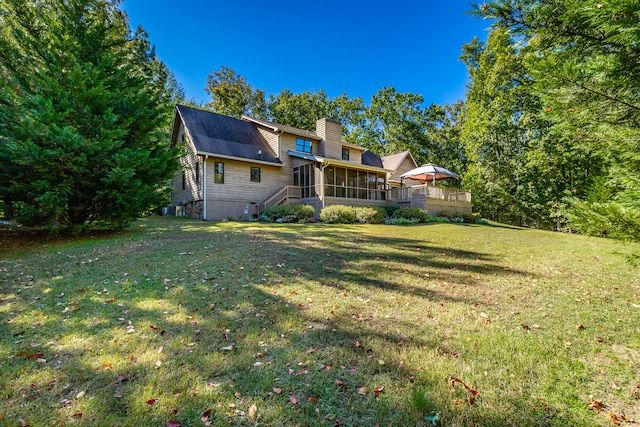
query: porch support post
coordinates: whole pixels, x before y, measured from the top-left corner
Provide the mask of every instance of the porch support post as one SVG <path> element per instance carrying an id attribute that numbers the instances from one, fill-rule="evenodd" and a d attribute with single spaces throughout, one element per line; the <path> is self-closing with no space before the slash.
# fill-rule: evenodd
<path id="1" fill-rule="evenodd" d="M 320 166 L 320 196 L 322 209 L 324 209 L 325 205 L 325 198 L 324 179 L 325 169 L 326 165 L 324 161 Z"/>

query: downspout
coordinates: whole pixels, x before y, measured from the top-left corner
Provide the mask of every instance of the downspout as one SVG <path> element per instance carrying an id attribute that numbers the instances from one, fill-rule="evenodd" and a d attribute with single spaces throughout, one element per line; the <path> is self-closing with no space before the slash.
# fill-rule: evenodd
<path id="1" fill-rule="evenodd" d="M 209 156 L 205 154 L 204 158 L 203 167 L 203 220 L 207 222 L 207 185 L 206 187 L 207 179 L 207 160 Z"/>
<path id="2" fill-rule="evenodd" d="M 324 172 L 327 165 L 327 163 L 325 159 L 320 166 L 321 174 L 320 178 L 321 182 L 320 184 L 321 206 L 323 210 L 325 206 L 325 199 L 324 178 Z"/>

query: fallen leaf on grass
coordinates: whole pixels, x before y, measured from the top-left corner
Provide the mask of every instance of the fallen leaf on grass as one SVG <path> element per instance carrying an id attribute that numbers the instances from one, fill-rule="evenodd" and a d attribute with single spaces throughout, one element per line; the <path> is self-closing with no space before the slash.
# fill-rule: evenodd
<path id="1" fill-rule="evenodd" d="M 153 399 L 146 400 L 148 401 L 144 402 L 150 405 L 154 405 L 152 404 L 156 403 L 157 400 L 152 398 Z"/>
<path id="2" fill-rule="evenodd" d="M 295 396 L 291 395 L 289 397 L 290 402 L 294 405 L 297 405 L 298 401 L 298 400 Z"/>
<path id="3" fill-rule="evenodd" d="M 339 380 L 336 380 L 336 384 L 342 386 L 346 386 L 346 385 L 343 381 Z"/>
<path id="4" fill-rule="evenodd" d="M 42 353 L 35 353 L 25 356 L 26 361 L 27 360 L 38 359 L 40 359 L 44 356 L 43 355 Z"/>
<path id="5" fill-rule="evenodd" d="M 249 409 L 248 414 L 248 415 L 250 419 L 255 421 L 257 417 L 257 406 L 256 404 L 252 404 Z"/>
<path id="6" fill-rule="evenodd" d="M 621 425 L 620 421 L 616 415 L 612 413 L 606 413 L 606 417 L 613 423 L 617 425 Z"/>
<path id="7" fill-rule="evenodd" d="M 81 412 L 77 413 L 76 413 L 71 416 L 74 418 L 81 418 L 83 415 L 83 413 Z"/>
<path id="8" fill-rule="evenodd" d="M 604 406 L 601 400 L 599 400 L 591 399 L 591 401 L 589 403 L 589 409 L 599 412 L 604 409 Z"/>
<path id="9" fill-rule="evenodd" d="M 181 427 L 181 423 L 177 421 L 171 420 L 170 420 L 166 422 L 167 427 Z"/>
<path id="10" fill-rule="evenodd" d="M 313 404 L 317 403 L 318 399 L 315 397 L 312 396 L 307 399 L 310 403 L 315 403 Z"/>
<path id="11" fill-rule="evenodd" d="M 473 389 L 470 387 L 460 379 L 458 378 L 453 378 L 452 377 L 451 382 L 452 387 L 455 387 L 455 383 L 459 383 L 463 385 L 471 394 L 471 395 L 468 400 L 470 404 L 474 404 L 476 397 L 479 393 L 477 390 Z"/>
<path id="12" fill-rule="evenodd" d="M 361 387 L 357 389 L 357 393 L 361 395 L 365 395 L 370 391 L 368 387 Z"/>
<path id="13" fill-rule="evenodd" d="M 374 394 L 376 394 L 376 395 L 381 393 L 384 392 L 385 388 L 385 386 L 381 386 L 373 390 Z"/>
<path id="14" fill-rule="evenodd" d="M 281 388 L 273 387 L 273 392 L 277 394 L 278 394 L 282 393 L 282 389 Z"/>
<path id="15" fill-rule="evenodd" d="M 452 377 L 451 382 L 452 387 L 455 387 L 455 384 L 456 382 L 461 384 L 470 392 L 474 395 L 478 395 L 479 393 L 478 391 L 473 389 L 467 385 L 461 379 L 457 378 L 453 378 Z"/>
<path id="16" fill-rule="evenodd" d="M 103 363 L 102 367 L 104 370 L 108 370 L 111 369 L 112 365 L 112 363 L 110 362 L 106 362 L 104 363 Z"/>

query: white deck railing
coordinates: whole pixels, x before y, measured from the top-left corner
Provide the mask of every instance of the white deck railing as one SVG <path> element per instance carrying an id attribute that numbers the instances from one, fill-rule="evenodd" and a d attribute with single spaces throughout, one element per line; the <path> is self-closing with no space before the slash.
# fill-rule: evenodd
<path id="1" fill-rule="evenodd" d="M 395 188 L 390 189 L 388 195 L 388 200 L 398 201 L 396 202 L 420 199 L 428 199 L 426 198 L 467 203 L 471 203 L 471 193 L 466 191 L 451 190 L 438 187 L 423 185 Z"/>

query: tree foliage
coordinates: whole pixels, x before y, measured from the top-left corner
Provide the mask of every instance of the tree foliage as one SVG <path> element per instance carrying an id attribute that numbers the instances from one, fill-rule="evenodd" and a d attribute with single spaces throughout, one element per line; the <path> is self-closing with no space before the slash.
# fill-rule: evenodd
<path id="1" fill-rule="evenodd" d="M 1 4 L 0 70 L 3 80 L 0 91 L 0 199 L 4 202 L 5 213 L 22 223 L 32 225 L 59 225 L 75 228 L 94 222 L 117 228 L 124 226 L 147 210 L 163 205 L 166 201 L 167 183 L 177 166 L 176 153 L 169 150 L 166 142 L 173 104 L 182 97 L 179 86 L 164 64 L 157 59 L 143 29 L 131 34 L 126 15 L 118 9 L 118 1 L 100 0 L 53 1 L 3 0 Z"/>
<path id="2" fill-rule="evenodd" d="M 246 78 L 236 73 L 233 69 L 223 66 L 218 70 L 214 70 L 209 74 L 205 90 L 212 98 L 211 102 L 206 105 L 206 107 L 217 113 L 232 116 L 239 117 L 245 114 L 258 118 L 266 118 L 266 109 L 265 92 L 259 89 L 255 89 L 247 82 Z"/>
<path id="3" fill-rule="evenodd" d="M 385 87 L 371 97 L 367 106 L 361 97 L 350 97 L 345 93 L 332 99 L 324 90 L 295 93 L 287 88 L 266 98 L 264 90 L 256 89 L 243 77 L 227 67 L 223 66 L 210 74 L 207 89 L 213 100 L 204 107 L 218 113 L 238 117 L 245 114 L 314 132 L 317 119 L 327 117 L 342 123 L 344 140 L 367 148 L 379 155 L 387 155 L 410 149 L 417 161 L 422 163 L 437 162 L 443 167 L 453 168 L 461 174 L 466 164 L 460 142 L 452 140 L 457 134 L 460 105 L 443 107 L 436 105 L 425 107 L 423 95 L 399 92 L 393 87 Z"/>
<path id="4" fill-rule="evenodd" d="M 546 125 L 534 135 L 528 155 L 548 178 L 545 200 L 561 208 L 564 203 L 569 208 L 564 210 L 572 228 L 595 235 L 612 235 L 607 230 L 615 229 L 618 238 L 628 229 L 627 238 L 639 238 L 631 225 L 639 213 L 640 135 L 640 4 L 634 0 L 607 2 L 568 0 L 550 0 L 535 2 L 520 0 L 498 0 L 475 6 L 475 14 L 494 19 L 494 27 L 505 28 L 511 39 L 511 44 L 527 54 L 522 58 L 526 76 L 530 81 L 528 92 L 539 99 L 538 116 Z M 594 201 L 603 194 L 603 188 L 608 195 L 607 200 Z"/>

